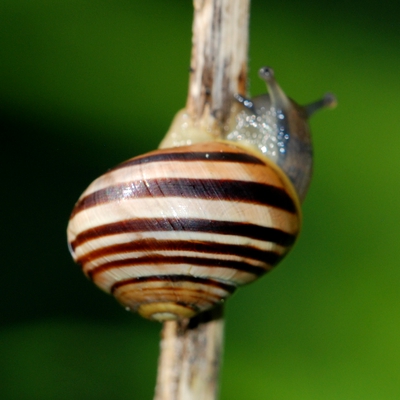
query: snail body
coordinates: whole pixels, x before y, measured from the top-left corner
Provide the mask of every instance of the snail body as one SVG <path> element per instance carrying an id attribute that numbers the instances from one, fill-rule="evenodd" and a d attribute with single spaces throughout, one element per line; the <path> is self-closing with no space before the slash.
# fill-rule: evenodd
<path id="1" fill-rule="evenodd" d="M 292 182 L 301 201 L 305 198 L 312 177 L 312 143 L 308 119 L 314 112 L 324 107 L 333 107 L 336 102 L 334 95 L 328 93 L 320 100 L 305 106 L 300 106 L 286 95 L 275 80 L 273 70 L 268 67 L 262 67 L 259 72 L 259 76 L 267 83 L 268 93 L 248 100 L 238 94 L 237 99 L 245 108 L 236 115 L 236 124 L 227 136 L 227 140 L 250 144 L 280 167 Z"/>
<path id="2" fill-rule="evenodd" d="M 112 293 L 121 304 L 147 318 L 162 321 L 172 319 L 189 318 L 222 302 L 234 292 L 237 287 L 250 283 L 268 271 L 284 257 L 295 241 L 300 229 L 301 221 L 300 202 L 296 187 L 279 166 L 252 143 L 237 137 L 231 141 L 217 140 L 158 150 L 131 159 L 121 164 L 94 181 L 80 197 L 71 215 L 68 227 L 68 242 L 72 256 L 89 279 L 106 292 Z M 254 105 L 256 113 L 261 107 Z"/>

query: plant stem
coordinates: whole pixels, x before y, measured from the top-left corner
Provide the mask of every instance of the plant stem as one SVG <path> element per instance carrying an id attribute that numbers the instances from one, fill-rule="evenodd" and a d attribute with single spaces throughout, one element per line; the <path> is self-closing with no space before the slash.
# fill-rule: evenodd
<path id="1" fill-rule="evenodd" d="M 249 0 L 194 0 L 194 14 L 190 80 L 186 110 L 194 124 L 211 132 L 216 138 L 222 137 L 234 104 L 234 94 L 239 93 L 243 95 L 246 93 L 248 39 Z M 161 352 L 159 360 L 156 390 L 154 400 L 213 400 L 217 398 L 219 369 L 221 361 L 224 323 L 223 318 L 223 309 L 222 305 L 189 320 L 164 322 L 160 346 Z"/>
<path id="2" fill-rule="evenodd" d="M 235 93 L 246 94 L 247 67 L 249 0 L 194 0 L 194 15 L 190 80 L 186 108 L 193 121 L 204 126 L 209 129 L 222 131 L 230 115 Z"/>
<path id="3" fill-rule="evenodd" d="M 218 377 L 222 351 L 223 331 L 222 305 L 189 320 L 164 322 L 161 343 L 161 352 L 159 364 L 155 400 L 215 400 L 218 388 Z"/>

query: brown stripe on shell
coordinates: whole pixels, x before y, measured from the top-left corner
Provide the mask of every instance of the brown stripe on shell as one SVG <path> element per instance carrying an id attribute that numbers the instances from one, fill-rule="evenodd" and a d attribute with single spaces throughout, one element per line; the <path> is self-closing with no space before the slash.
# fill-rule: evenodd
<path id="1" fill-rule="evenodd" d="M 294 214 L 297 211 L 294 202 L 284 189 L 269 185 L 256 182 L 235 180 L 193 179 L 168 179 L 136 180 L 125 183 L 112 186 L 96 191 L 81 199 L 76 205 L 71 215 L 71 218 L 78 213 L 90 207 L 115 201 L 149 197 L 170 197 L 193 198 L 211 200 L 235 201 L 255 204 L 266 205 L 287 211 Z"/>
<path id="2" fill-rule="evenodd" d="M 153 162 L 169 162 L 173 161 L 184 162 L 202 161 L 219 162 L 233 162 L 247 164 L 257 164 L 264 165 L 265 163 L 259 158 L 250 154 L 237 151 L 236 152 L 222 151 L 214 152 L 216 151 L 197 151 L 185 150 L 189 146 L 185 146 L 176 149 L 160 150 L 142 156 L 136 157 L 124 162 L 113 168 L 109 171 L 113 171 L 118 169 L 136 165 L 141 165 Z M 239 149 L 235 146 L 231 146 L 223 143 L 218 143 L 216 147 Z M 215 143 L 214 146 L 209 146 L 216 148 Z M 198 144 L 196 147 L 200 147 Z"/>
<path id="3" fill-rule="evenodd" d="M 264 262 L 272 266 L 276 264 L 282 256 L 276 252 L 264 250 L 251 246 L 228 244 L 210 242 L 175 240 L 166 240 L 144 239 L 131 242 L 123 243 L 101 248 L 90 252 L 77 259 L 76 262 L 82 265 L 100 258 L 116 254 L 131 253 L 129 252 L 150 251 L 154 252 L 161 251 L 188 251 L 200 253 L 234 255 L 252 259 Z"/>
<path id="4" fill-rule="evenodd" d="M 236 290 L 236 286 L 214 280 L 208 278 L 196 277 L 189 275 L 165 275 L 161 276 L 151 276 L 132 278 L 120 281 L 113 284 L 111 288 L 111 294 L 117 289 L 123 286 L 130 284 L 140 283 L 147 282 L 162 282 L 171 283 L 184 282 L 188 282 L 210 286 L 221 289 L 232 294 Z"/>
<path id="5" fill-rule="evenodd" d="M 212 258 L 180 256 L 166 256 L 152 255 L 154 256 L 149 256 L 134 258 L 129 258 L 107 262 L 88 271 L 87 273 L 90 279 L 95 280 L 97 275 L 116 268 L 125 267 L 161 265 L 165 265 L 168 271 L 167 265 L 176 264 L 184 264 L 194 266 L 208 267 L 227 268 L 245 272 L 256 276 L 260 276 L 270 269 L 269 265 L 264 268 L 252 265 L 243 261 L 224 260 Z"/>
<path id="6" fill-rule="evenodd" d="M 282 246 L 291 246 L 294 242 L 297 236 L 275 228 L 240 222 L 222 221 L 202 219 L 188 219 L 184 218 L 174 219 L 163 219 L 148 218 L 144 219 L 124 220 L 119 222 L 98 226 L 79 233 L 71 243 L 71 247 L 74 251 L 80 245 L 90 240 L 105 236 L 131 232 L 172 231 L 206 232 L 212 234 L 218 234 L 233 235 L 251 238 L 263 241 L 272 242 Z"/>
<path id="7" fill-rule="evenodd" d="M 131 302 L 133 297 L 138 303 L 151 302 L 173 302 L 182 306 L 189 306 L 198 310 L 202 309 L 195 304 L 200 302 L 205 303 L 210 306 L 221 301 L 221 293 L 211 293 L 210 291 L 202 290 L 200 285 L 196 284 L 194 288 L 172 286 L 169 281 L 161 281 L 162 287 L 152 285 L 152 282 L 146 282 L 145 287 L 141 286 L 140 289 L 132 282 L 126 281 L 126 284 L 110 293 L 119 299 L 129 293 L 130 300 Z M 176 301 L 177 298 L 185 299 L 185 301 Z M 230 293 L 226 293 L 225 297 L 230 295 Z"/>

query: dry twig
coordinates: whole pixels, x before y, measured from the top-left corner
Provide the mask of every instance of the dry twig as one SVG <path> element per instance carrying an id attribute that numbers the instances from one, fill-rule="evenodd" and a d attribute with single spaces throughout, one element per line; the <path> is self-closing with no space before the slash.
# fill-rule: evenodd
<path id="1" fill-rule="evenodd" d="M 210 131 L 213 135 L 222 137 L 224 128 L 230 116 L 235 93 L 245 94 L 246 90 L 248 39 L 249 0 L 194 0 L 193 43 L 191 61 L 191 71 L 186 109 L 194 125 Z M 215 400 L 217 395 L 219 367 L 221 360 L 223 332 L 222 306 L 189 320 L 165 322 L 163 328 L 155 400 Z"/>

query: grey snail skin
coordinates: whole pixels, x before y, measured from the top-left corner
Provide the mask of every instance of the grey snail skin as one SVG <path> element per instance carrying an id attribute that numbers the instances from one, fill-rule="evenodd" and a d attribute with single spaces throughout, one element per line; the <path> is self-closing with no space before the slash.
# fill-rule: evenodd
<path id="1" fill-rule="evenodd" d="M 244 110 L 238 113 L 234 129 L 227 135 L 227 139 L 232 141 L 249 143 L 255 147 L 263 154 L 279 166 L 292 182 L 301 201 L 305 198 L 310 183 L 312 172 L 312 144 L 308 119 L 314 112 L 324 107 L 332 107 L 336 105 L 336 99 L 332 94 L 328 93 L 320 100 L 304 107 L 300 106 L 289 98 L 285 94 L 275 80 L 273 70 L 268 67 L 264 67 L 259 70 L 259 76 L 267 83 L 268 93 L 249 100 L 241 96 L 237 96 L 237 100 L 244 106 Z"/>
<path id="2" fill-rule="evenodd" d="M 255 280 L 273 268 L 287 253 L 295 242 L 301 223 L 301 203 L 310 182 L 312 165 L 312 150 L 307 118 L 318 108 L 334 104 L 333 96 L 327 96 L 322 100 L 305 107 L 298 106 L 283 93 L 274 79 L 271 68 L 261 68 L 260 75 L 267 83 L 269 93 L 250 100 L 237 96 L 243 108 L 236 116 L 236 122 L 223 140 L 210 140 L 209 136 L 188 125 L 184 112 L 179 114 L 168 139 L 164 140 L 162 148 L 131 159 L 110 170 L 93 182 L 80 197 L 71 214 L 67 231 L 69 248 L 73 258 L 82 268 L 85 275 L 104 291 L 112 294 L 126 308 L 150 319 L 159 321 L 190 318 L 223 302 L 239 287 Z"/>

